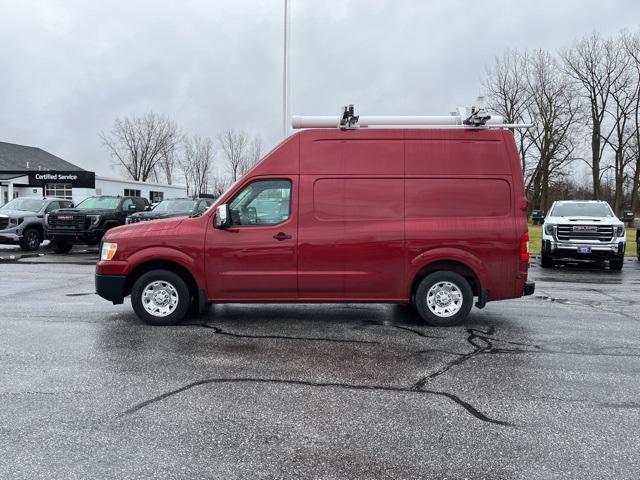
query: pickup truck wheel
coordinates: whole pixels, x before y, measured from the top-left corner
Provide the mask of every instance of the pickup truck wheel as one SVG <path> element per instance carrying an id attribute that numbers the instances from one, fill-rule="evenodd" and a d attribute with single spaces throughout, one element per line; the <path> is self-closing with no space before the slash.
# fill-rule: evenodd
<path id="1" fill-rule="evenodd" d="M 153 270 L 144 274 L 134 283 L 131 293 L 131 303 L 134 310 L 140 319 L 149 324 L 163 326 L 176 324 L 184 318 L 190 306 L 190 294 L 187 284 L 179 275 L 167 270 Z"/>
<path id="2" fill-rule="evenodd" d="M 72 248 L 72 245 L 65 242 L 63 242 L 56 240 L 51 240 L 51 242 L 50 242 L 52 250 L 56 253 L 66 254 L 70 252 Z"/>
<path id="3" fill-rule="evenodd" d="M 553 266 L 553 262 L 552 258 L 547 255 L 543 252 L 542 254 L 541 252 L 541 264 L 542 268 L 552 268 Z"/>
<path id="4" fill-rule="evenodd" d="M 449 271 L 439 271 L 427 275 L 421 282 L 416 291 L 414 299 L 414 306 L 424 321 L 429 324 L 436 326 L 452 326 L 460 323 L 465 320 L 472 306 L 473 300 L 473 292 L 467 280 L 459 274 Z"/>
<path id="5" fill-rule="evenodd" d="M 20 246 L 21 250 L 26 251 L 34 251 L 38 249 L 42 241 L 42 238 L 40 233 L 37 229 L 33 228 L 28 228 L 23 232 L 23 236 L 20 242 Z"/>
<path id="6" fill-rule="evenodd" d="M 609 266 L 611 270 L 621 271 L 623 267 L 624 262 L 624 258 L 625 257 L 622 256 L 611 259 L 609 262 Z"/>

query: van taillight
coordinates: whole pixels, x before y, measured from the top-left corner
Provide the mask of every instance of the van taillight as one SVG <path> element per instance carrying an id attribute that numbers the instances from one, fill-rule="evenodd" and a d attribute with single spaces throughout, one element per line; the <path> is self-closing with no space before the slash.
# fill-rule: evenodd
<path id="1" fill-rule="evenodd" d="M 521 238 L 520 243 L 520 258 L 521 262 L 529 262 L 529 237 L 528 233 L 524 233 Z"/>

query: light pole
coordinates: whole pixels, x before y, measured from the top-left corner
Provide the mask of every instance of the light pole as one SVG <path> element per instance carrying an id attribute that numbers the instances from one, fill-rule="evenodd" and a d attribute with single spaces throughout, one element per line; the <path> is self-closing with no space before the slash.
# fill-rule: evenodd
<path id="1" fill-rule="evenodd" d="M 283 137 L 286 137 L 288 133 L 288 114 L 289 92 L 288 72 L 289 68 L 288 46 L 289 34 L 289 9 L 288 0 L 284 0 L 284 27 L 283 70 Z"/>

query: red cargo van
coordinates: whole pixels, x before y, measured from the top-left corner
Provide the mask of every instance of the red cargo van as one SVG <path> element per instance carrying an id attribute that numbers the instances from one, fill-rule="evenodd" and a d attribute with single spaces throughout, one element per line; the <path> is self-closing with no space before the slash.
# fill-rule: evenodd
<path id="1" fill-rule="evenodd" d="M 129 294 L 133 308 L 142 321 L 158 325 L 174 324 L 184 317 L 191 305 L 203 310 L 207 303 L 302 302 L 306 303 L 363 302 L 413 304 L 423 319 L 431 325 L 451 325 L 464 321 L 475 299 L 480 309 L 489 301 L 521 297 L 533 293 L 535 285 L 527 280 L 529 258 L 526 213 L 527 205 L 519 159 L 512 133 L 506 129 L 477 129 L 335 128 L 301 130 L 285 140 L 225 193 L 201 217 L 161 220 L 114 228 L 105 234 L 95 275 L 97 293 L 117 305 Z"/>

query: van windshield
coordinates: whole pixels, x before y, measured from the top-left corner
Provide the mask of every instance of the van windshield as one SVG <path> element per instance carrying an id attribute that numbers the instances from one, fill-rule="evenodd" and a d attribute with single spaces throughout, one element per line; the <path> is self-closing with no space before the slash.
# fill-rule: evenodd
<path id="1" fill-rule="evenodd" d="M 78 204 L 75 208 L 82 209 L 114 209 L 118 206 L 119 198 L 111 197 L 89 197 Z"/>
<path id="2" fill-rule="evenodd" d="M 613 213 L 608 205 L 603 203 L 577 202 L 573 202 L 571 203 L 564 203 L 556 204 L 551 212 L 550 216 L 557 217 L 613 217 Z"/>

